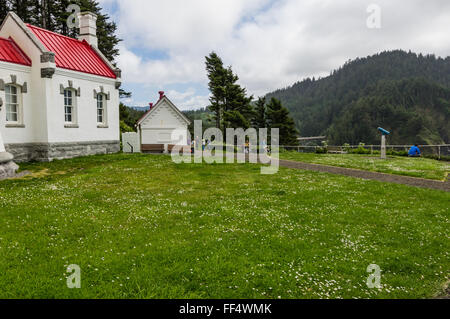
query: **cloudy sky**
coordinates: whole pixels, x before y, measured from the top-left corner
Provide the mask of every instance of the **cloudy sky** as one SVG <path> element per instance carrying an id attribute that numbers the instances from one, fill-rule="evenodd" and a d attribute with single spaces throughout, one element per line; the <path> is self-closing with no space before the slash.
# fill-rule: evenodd
<path id="1" fill-rule="evenodd" d="M 211 51 L 216 51 L 227 65 L 231 65 L 240 78 L 240 83 L 256 96 L 290 85 L 306 77 L 325 76 L 348 60 L 373 54 L 384 50 L 401 49 L 424 53 L 431 53 L 445 57 L 450 55 L 450 0 L 223 0 L 100 0 L 101 5 L 118 25 L 118 35 L 124 40 L 120 46 L 121 55 L 117 62 L 123 71 L 123 88 L 133 92 L 133 98 L 124 102 L 129 105 L 142 106 L 157 100 L 158 90 L 164 90 L 170 99 L 183 110 L 200 108 L 208 105 L 208 92 L 204 60 Z M 376 13 L 380 8 L 380 20 Z"/>

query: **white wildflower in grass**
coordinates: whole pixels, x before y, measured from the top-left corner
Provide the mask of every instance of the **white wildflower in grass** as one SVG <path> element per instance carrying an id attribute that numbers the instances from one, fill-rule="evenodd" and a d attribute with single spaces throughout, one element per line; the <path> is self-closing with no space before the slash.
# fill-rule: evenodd
<path id="1" fill-rule="evenodd" d="M 163 156 L 117 154 L 46 163 L 24 164 L 23 168 L 33 172 L 48 168 L 47 176 L 0 182 L 0 253 L 2 257 L 0 283 L 3 288 L 0 297 L 30 298 L 36 296 L 36 287 L 48 287 L 41 297 L 70 298 L 59 286 L 61 282 L 55 270 L 72 263 L 84 265 L 83 289 L 78 292 L 82 298 L 149 298 L 148 291 L 156 298 L 410 298 L 431 298 L 437 294 L 433 287 L 448 280 L 450 266 L 448 196 L 443 192 L 361 180 L 327 174 L 284 169 L 274 176 L 261 176 L 259 168 L 253 165 L 174 165 L 169 157 Z M 376 170 L 405 174 L 406 169 L 437 179 L 446 168 L 438 163 L 427 168 L 422 162 L 408 168 L 401 160 L 392 162 L 389 167 L 374 159 L 363 161 L 364 157 L 318 157 L 314 154 L 304 160 Z M 375 262 L 383 269 L 382 288 L 371 290 L 366 286 L 367 265 Z M 30 278 L 18 284 L 17 277 Z M 412 205 L 418 198 L 421 205 Z M 14 273 L 4 270 L 14 268 Z"/>

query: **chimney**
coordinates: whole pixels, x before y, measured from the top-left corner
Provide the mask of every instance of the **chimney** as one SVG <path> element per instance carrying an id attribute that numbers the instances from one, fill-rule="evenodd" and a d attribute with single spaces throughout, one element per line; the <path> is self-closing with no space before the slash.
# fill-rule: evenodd
<path id="1" fill-rule="evenodd" d="M 153 103 L 149 103 L 150 109 L 150 111 L 153 107 Z"/>
<path id="2" fill-rule="evenodd" d="M 163 91 L 159 91 L 160 99 L 161 100 L 164 96 L 165 98 L 165 92 Z"/>
<path id="3" fill-rule="evenodd" d="M 97 47 L 98 47 L 97 28 L 97 15 L 94 14 L 90 12 L 83 12 L 78 15 L 79 20 L 80 34 L 78 38 L 80 41 L 85 40 L 92 46 Z"/>

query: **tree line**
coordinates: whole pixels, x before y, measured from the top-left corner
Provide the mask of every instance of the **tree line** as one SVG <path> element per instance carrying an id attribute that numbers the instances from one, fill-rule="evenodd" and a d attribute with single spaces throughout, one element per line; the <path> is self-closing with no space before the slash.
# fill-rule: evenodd
<path id="1" fill-rule="evenodd" d="M 267 104 L 265 99 L 261 98 L 253 104 L 253 96 L 248 96 L 245 88 L 238 84 L 239 77 L 233 72 L 232 67 L 225 67 L 222 60 L 216 53 L 212 52 L 206 59 L 206 68 L 208 75 L 211 94 L 210 105 L 208 109 L 212 115 L 212 124 L 223 130 L 227 128 L 280 128 L 280 143 L 286 145 L 295 145 L 297 141 L 297 133 L 294 122 L 279 100 L 271 99 Z M 9 11 L 13 11 L 25 22 L 75 39 L 79 34 L 79 28 L 69 28 L 67 22 L 74 11 L 68 11 L 69 5 L 77 4 L 82 12 L 87 11 L 92 12 L 98 16 L 97 25 L 97 34 L 99 42 L 99 48 L 110 61 L 114 62 L 119 53 L 117 46 L 121 40 L 116 35 L 117 26 L 102 9 L 97 1 L 93 0 L 0 0 L 0 23 L 3 21 Z M 135 120 L 140 116 L 139 112 L 127 108 L 121 103 L 120 108 L 122 132 L 134 129 Z M 132 94 L 121 89 L 120 93 L 121 97 L 128 97 Z"/>
<path id="2" fill-rule="evenodd" d="M 450 88 L 450 57 L 444 58 L 397 50 L 379 53 L 371 56 L 350 61 L 324 78 L 308 78 L 289 87 L 268 94 L 267 98 L 274 97 L 281 100 L 290 111 L 302 136 L 317 136 L 326 135 L 330 144 L 340 145 L 347 143 L 356 145 L 361 142 L 368 144 L 380 144 L 377 127 L 382 126 L 391 130 L 390 143 L 399 144 L 408 144 L 415 143 L 424 144 L 445 143 L 449 141 L 449 99 L 445 90 Z"/>
<path id="3" fill-rule="evenodd" d="M 412 78 L 395 81 L 383 81 L 373 86 L 366 95 L 351 103 L 336 119 L 328 131 L 329 138 L 339 144 L 349 143 L 354 145 L 363 141 L 369 144 L 379 144 L 380 137 L 375 128 L 381 126 L 389 130 L 391 134 L 388 138 L 390 144 L 426 144 L 431 145 L 444 144 L 450 140 L 450 89 L 423 78 Z"/>
<path id="4" fill-rule="evenodd" d="M 209 82 L 208 86 L 211 93 L 210 102 L 208 109 L 212 114 L 211 119 L 215 126 L 224 132 L 228 128 L 241 128 L 245 129 L 252 128 L 268 128 L 270 134 L 270 129 L 274 128 L 278 128 L 280 133 L 280 145 L 284 145 L 289 146 L 298 144 L 298 133 L 295 127 L 295 124 L 288 111 L 279 100 L 273 98 L 268 102 L 262 97 L 253 104 L 254 96 L 248 96 L 246 89 L 241 86 L 238 82 L 239 78 L 233 71 L 231 66 L 225 67 L 223 62 L 216 52 L 212 52 L 206 59 L 206 69 Z"/>

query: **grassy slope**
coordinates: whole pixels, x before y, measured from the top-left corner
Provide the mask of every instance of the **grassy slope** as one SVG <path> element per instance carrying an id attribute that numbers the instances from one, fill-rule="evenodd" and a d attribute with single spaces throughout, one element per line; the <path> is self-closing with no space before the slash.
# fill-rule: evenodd
<path id="1" fill-rule="evenodd" d="M 426 190 L 311 172 L 283 169 L 277 175 L 263 176 L 256 165 L 175 165 L 165 156 L 113 155 L 78 159 L 47 164 L 34 164 L 23 167 L 38 172 L 48 167 L 47 173 L 33 179 L 0 182 L 0 298 L 217 298 L 285 298 L 370 297 L 387 298 L 432 297 L 449 277 L 449 193 Z M 82 290 L 66 289 L 65 269 L 70 264 L 79 264 L 82 269 Z M 368 289 L 366 267 L 374 262 L 382 268 L 382 290 Z"/>
<path id="2" fill-rule="evenodd" d="M 444 180 L 450 170 L 450 166 L 448 162 L 442 162 L 430 159 L 422 158 L 392 157 L 385 161 L 380 159 L 375 155 L 364 155 L 346 154 L 342 155 L 328 154 L 300 153 L 296 152 L 287 152 L 279 154 L 281 159 L 333 166 L 352 168 L 385 173 L 401 175 L 438 180 Z"/>

